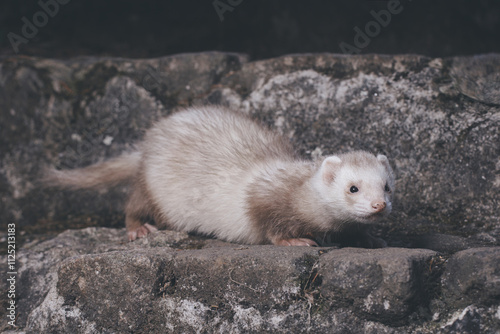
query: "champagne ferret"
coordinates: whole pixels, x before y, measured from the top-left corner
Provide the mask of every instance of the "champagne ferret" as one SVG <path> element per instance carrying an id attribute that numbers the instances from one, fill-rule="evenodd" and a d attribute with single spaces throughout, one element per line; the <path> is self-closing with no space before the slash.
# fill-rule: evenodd
<path id="1" fill-rule="evenodd" d="M 249 244 L 265 244 L 303 246 L 315 246 L 319 236 L 343 231 L 356 226 L 364 226 L 388 215 L 392 208 L 392 197 L 395 185 L 394 175 L 386 156 L 359 151 L 330 156 L 316 162 L 303 160 L 297 157 L 289 141 L 243 114 L 220 107 L 193 107 L 173 114 L 159 121 L 148 131 L 136 150 L 88 167 L 72 170 L 46 169 L 44 180 L 50 186 L 73 189 L 108 187 L 123 182 L 128 182 L 131 188 L 125 210 L 128 237 L 131 241 L 156 231 L 156 227 L 145 222 L 152 218 L 158 227 L 209 235 L 226 241 Z M 384 247 L 386 242 L 371 235 L 362 227 L 358 233 L 368 247 Z"/>

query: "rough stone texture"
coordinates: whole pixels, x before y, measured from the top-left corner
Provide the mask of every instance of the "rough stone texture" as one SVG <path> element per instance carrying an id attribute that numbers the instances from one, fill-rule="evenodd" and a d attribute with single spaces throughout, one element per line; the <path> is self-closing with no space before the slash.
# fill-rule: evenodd
<path id="1" fill-rule="evenodd" d="M 494 247 L 492 248 L 481 248 L 464 250 L 453 255 L 449 260 L 443 279 L 444 284 L 443 297 L 454 303 L 464 306 L 472 304 L 488 306 L 497 303 L 500 299 L 500 247 Z"/>
<path id="2" fill-rule="evenodd" d="M 500 248 L 476 248 L 457 253 L 446 263 L 443 257 L 431 250 L 391 248 L 377 250 L 237 245 L 216 240 L 191 237 L 184 233 L 162 231 L 131 243 L 125 241 L 125 229 L 88 228 L 81 230 L 69 230 L 50 240 L 25 246 L 18 255 L 19 269 L 17 290 L 22 292 L 18 298 L 19 311 L 18 325 L 28 333 L 147 333 L 154 332 L 179 333 L 401 333 L 497 333 L 500 328 L 500 302 L 498 298 L 498 262 Z M 482 261 L 472 266 L 477 279 L 471 279 L 470 262 L 479 257 Z M 481 292 L 481 297 L 466 291 L 473 283 Z M 468 279 L 465 285 L 457 286 L 462 279 Z M 465 293 L 467 302 L 456 296 Z"/>
<path id="3" fill-rule="evenodd" d="M 108 252 L 131 250 L 138 248 L 157 247 L 163 247 L 181 244 L 188 248 L 192 244 L 196 247 L 196 240 L 190 239 L 186 234 L 172 231 L 163 231 L 159 234 L 152 235 L 151 238 L 139 240 L 135 243 L 128 243 L 124 237 L 124 230 L 120 229 L 98 228 L 89 228 L 84 230 L 70 230 L 61 234 L 57 238 L 41 243 L 34 242 L 24 246 L 22 255 L 18 255 L 17 262 L 19 267 L 17 271 L 19 275 L 17 280 L 18 312 L 19 316 L 17 321 L 18 325 L 24 325 L 27 317 L 34 305 L 38 305 L 43 300 L 51 285 L 57 283 L 57 267 L 64 259 L 85 254 L 96 254 Z M 1 295 L 2 304 L 7 296 Z"/>
<path id="4" fill-rule="evenodd" d="M 162 331 L 180 333 L 240 332 L 397 333 L 496 333 L 500 332 L 499 249 L 500 239 L 500 110 L 498 98 L 500 55 L 431 59 L 413 55 L 391 56 L 294 55 L 250 63 L 239 54 L 203 53 L 142 60 L 84 58 L 57 60 L 17 57 L 0 59 L 0 220 L 3 225 L 14 221 L 21 236 L 24 228 L 57 222 L 64 227 L 78 226 L 87 221 L 106 226 L 122 226 L 124 187 L 98 192 L 84 191 L 72 192 L 41 189 L 36 182 L 41 165 L 50 164 L 65 168 L 84 166 L 129 149 L 153 121 L 183 107 L 199 103 L 222 103 L 251 114 L 291 139 L 301 156 L 313 159 L 321 155 L 361 148 L 387 154 L 396 170 L 397 184 L 394 214 L 377 229 L 393 248 L 379 250 L 243 246 L 167 231 L 127 244 L 123 230 L 96 228 L 66 232 L 51 240 L 26 243 L 18 256 L 18 324 L 29 332 L 117 333 Z M 0 329 L 6 329 L 2 306 Z"/>
<path id="5" fill-rule="evenodd" d="M 456 88 L 463 94 L 473 99 L 489 104 L 496 105 L 500 105 L 500 73 L 496 70 L 500 65 L 500 58 L 496 55 L 482 55 L 473 57 L 458 57 L 454 59 L 451 74 L 455 81 Z"/>
<path id="6" fill-rule="evenodd" d="M 324 264 L 321 268 L 323 275 L 323 283 L 321 287 L 322 296 L 331 299 L 334 305 L 351 305 L 355 309 L 357 314 L 365 314 L 368 318 L 382 322 L 388 322 L 395 323 L 406 318 L 409 314 L 427 301 L 428 296 L 425 295 L 425 285 L 428 263 L 435 253 L 428 250 L 414 250 L 395 248 L 376 250 L 371 250 L 347 248 L 338 251 L 332 252 L 323 256 Z"/>

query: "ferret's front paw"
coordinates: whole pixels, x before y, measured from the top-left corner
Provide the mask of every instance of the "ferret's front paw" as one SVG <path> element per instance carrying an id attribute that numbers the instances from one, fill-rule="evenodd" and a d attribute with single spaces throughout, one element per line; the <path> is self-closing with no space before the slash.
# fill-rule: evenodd
<path id="1" fill-rule="evenodd" d="M 150 224 L 146 223 L 147 224 L 142 225 L 137 228 L 133 230 L 128 231 L 127 233 L 129 241 L 133 241 L 137 239 L 137 238 L 141 238 L 146 236 L 150 233 L 152 233 L 158 231 L 158 229 Z"/>
<path id="2" fill-rule="evenodd" d="M 292 238 L 290 239 L 280 239 L 275 241 L 274 243 L 275 245 L 284 246 L 318 246 L 318 244 L 314 241 L 310 239 L 304 238 Z"/>

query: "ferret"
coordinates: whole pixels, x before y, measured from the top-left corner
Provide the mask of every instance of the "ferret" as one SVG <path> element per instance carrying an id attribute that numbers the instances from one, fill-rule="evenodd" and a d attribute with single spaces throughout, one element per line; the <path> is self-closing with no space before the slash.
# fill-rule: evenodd
<path id="1" fill-rule="evenodd" d="M 125 208 L 125 223 L 129 241 L 157 231 L 156 227 L 146 222 L 152 219 L 158 227 L 207 235 L 231 242 L 250 244 L 266 244 L 300 246 L 316 246 L 318 237 L 333 232 L 340 232 L 354 226 L 364 226 L 388 215 L 391 211 L 395 182 L 393 172 L 386 155 L 374 155 L 364 151 L 357 151 L 329 156 L 315 162 L 298 158 L 289 140 L 266 128 L 242 113 L 216 106 L 187 108 L 160 120 L 146 132 L 145 137 L 135 150 L 101 163 L 74 170 L 46 170 L 44 180 L 47 185 L 73 189 L 108 187 L 123 182 L 130 183 L 130 192 Z M 385 241 L 371 236 L 363 227 L 359 233 L 365 245 L 372 247 L 385 247 Z"/>

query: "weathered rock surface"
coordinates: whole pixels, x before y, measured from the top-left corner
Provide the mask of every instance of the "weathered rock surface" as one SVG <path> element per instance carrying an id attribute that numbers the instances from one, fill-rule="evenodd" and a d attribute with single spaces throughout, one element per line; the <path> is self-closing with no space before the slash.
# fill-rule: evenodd
<path id="1" fill-rule="evenodd" d="M 500 55 L 435 59 L 412 55 L 388 56 L 293 55 L 251 63 L 239 54 L 202 53 L 143 60 L 81 58 L 68 60 L 54 60 L 20 57 L 0 59 L 0 222 L 15 222 L 20 233 L 26 227 L 57 222 L 67 228 L 89 220 L 98 225 L 121 226 L 125 187 L 98 192 L 42 190 L 37 183 L 40 167 L 48 163 L 65 169 L 83 166 L 117 154 L 133 145 L 156 119 L 186 106 L 201 103 L 221 103 L 251 114 L 290 138 L 301 155 L 307 159 L 350 149 L 364 149 L 389 155 L 397 176 L 396 201 L 392 217 L 376 228 L 393 248 L 379 250 L 320 248 L 284 248 L 268 246 L 243 246 L 166 231 L 132 243 L 125 242 L 123 230 L 95 228 L 66 232 L 48 241 L 27 243 L 18 255 L 17 323 L 31 333 L 69 332 L 82 333 L 172 332 L 179 333 L 241 332 L 396 333 L 498 333 L 500 329 L 499 257 L 500 233 L 500 109 L 498 98 Z M 2 328 L 7 328 L 2 312 Z"/>
<path id="2" fill-rule="evenodd" d="M 429 268 L 430 260 L 436 253 L 426 250 L 391 248 L 369 251 L 362 249 L 345 248 L 341 250 L 333 251 L 323 256 L 321 269 L 323 281 L 321 288 L 321 295 L 331 300 L 333 306 L 344 305 L 353 307 L 357 314 L 366 314 L 367 318 L 383 322 L 397 323 L 397 321 L 405 319 L 410 313 L 428 302 L 429 296 L 426 296 L 426 276 L 430 272 Z"/>
<path id="3" fill-rule="evenodd" d="M 308 333 L 497 333 L 500 328 L 498 289 L 499 274 L 498 269 L 499 247 L 470 249 L 456 254 L 447 262 L 436 252 L 423 249 L 385 248 L 379 250 L 237 245 L 209 239 L 193 238 L 184 233 L 163 231 L 131 243 L 125 241 L 124 229 L 89 228 L 81 230 L 69 230 L 51 240 L 25 246 L 19 255 L 18 297 L 19 313 L 18 323 L 28 333 L 145 333 L 155 332 L 176 333 Z M 473 284 L 482 291 L 480 299 L 468 289 Z M 480 258 L 481 262 L 469 268 L 470 262 Z M 472 273 L 478 278 L 470 279 Z"/>
<path id="4" fill-rule="evenodd" d="M 454 58 L 451 74 L 454 79 L 456 88 L 463 94 L 473 99 L 489 104 L 496 105 L 500 105 L 500 73 L 496 70 L 500 65 L 500 58 L 496 55 L 481 55 L 473 57 L 458 57 Z"/>
<path id="5" fill-rule="evenodd" d="M 453 303 L 465 306 L 472 304 L 488 306 L 497 304 L 500 299 L 500 247 L 494 247 L 492 248 L 486 248 L 470 249 L 459 252 L 450 258 L 445 272 L 443 276 L 443 280 L 445 288 L 443 291 L 443 297 Z"/>

